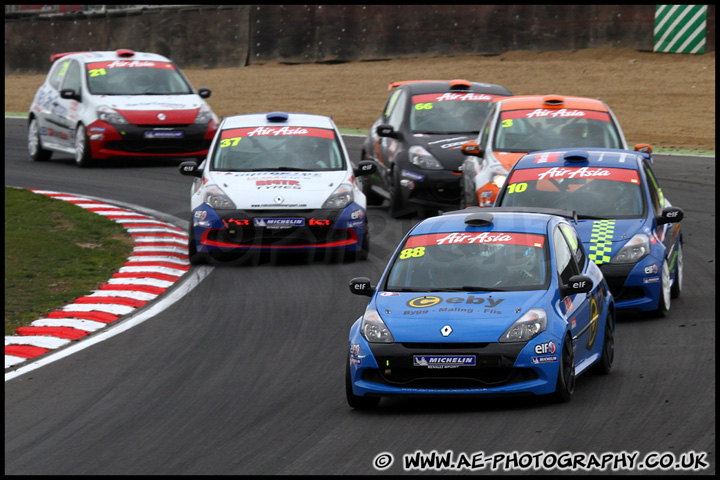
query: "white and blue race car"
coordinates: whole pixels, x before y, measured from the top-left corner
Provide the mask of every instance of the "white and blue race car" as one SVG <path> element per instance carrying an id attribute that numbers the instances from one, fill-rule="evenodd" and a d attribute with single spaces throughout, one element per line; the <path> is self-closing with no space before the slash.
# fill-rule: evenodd
<path id="1" fill-rule="evenodd" d="M 607 375 L 614 359 L 615 303 L 599 268 L 588 257 L 573 225 L 565 219 L 572 212 L 544 209 L 528 211 L 473 207 L 422 221 L 410 230 L 395 252 L 376 287 L 364 276 L 350 281 L 350 292 L 371 297 L 365 313 L 350 327 L 346 371 L 346 395 L 349 406 L 360 409 L 376 407 L 382 397 L 399 396 L 550 395 L 567 402 L 573 394 L 576 376 L 592 369 Z"/>
<path id="2" fill-rule="evenodd" d="M 180 173 L 196 177 L 191 188 L 192 219 L 189 230 L 189 254 L 191 263 L 203 263 L 210 258 L 221 259 L 226 252 L 232 254 L 262 251 L 330 250 L 343 253 L 350 257 L 363 259 L 367 257 L 369 246 L 365 196 L 358 187 L 355 177 L 373 172 L 376 166 L 370 161 L 360 162 L 357 168 L 352 164 L 338 129 L 329 117 L 299 113 L 273 112 L 231 116 L 223 120 L 211 145 L 209 155 L 200 166 L 192 160 L 180 164 Z"/>

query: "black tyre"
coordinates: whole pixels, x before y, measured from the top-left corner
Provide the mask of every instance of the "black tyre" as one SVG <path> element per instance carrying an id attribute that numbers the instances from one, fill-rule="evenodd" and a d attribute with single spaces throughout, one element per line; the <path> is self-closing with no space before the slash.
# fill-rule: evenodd
<path id="1" fill-rule="evenodd" d="M 390 204 L 389 212 L 392 217 L 396 218 L 405 214 L 405 207 L 402 195 L 402 191 L 400 183 L 400 173 L 399 168 L 397 165 L 393 168 L 392 177 L 392 184 L 390 190 Z"/>
<path id="2" fill-rule="evenodd" d="M 346 396 L 349 406 L 355 409 L 362 410 L 368 410 L 376 408 L 379 404 L 381 397 L 358 396 L 353 393 L 350 370 L 349 355 L 346 362 L 346 373 L 345 378 Z"/>
<path id="3" fill-rule="evenodd" d="M 675 280 L 674 281 L 671 288 L 671 298 L 678 298 L 682 292 L 683 270 L 683 257 L 682 244 L 678 243 L 677 251 Z"/>
<path id="4" fill-rule="evenodd" d="M 33 116 L 28 126 L 28 151 L 30 160 L 35 161 L 46 161 L 50 159 L 52 152 L 43 148 L 39 131 L 39 125 L 37 119 Z"/>
<path id="5" fill-rule="evenodd" d="M 85 168 L 92 166 L 92 160 L 90 147 L 86 131 L 84 125 L 79 124 L 76 130 L 75 141 L 75 162 L 78 167 Z"/>
<path id="6" fill-rule="evenodd" d="M 669 267 L 668 266 L 667 260 L 664 260 L 662 265 L 659 300 L 657 310 L 654 312 L 656 317 L 664 317 L 669 313 L 671 304 L 671 293 L 672 287 L 670 283 Z"/>
<path id="7" fill-rule="evenodd" d="M 188 229 L 188 258 L 191 265 L 199 265 L 208 264 L 209 260 L 206 254 L 200 253 L 197 252 L 197 246 L 194 235 L 194 230 L 191 223 Z"/>
<path id="8" fill-rule="evenodd" d="M 570 401 L 574 392 L 575 384 L 575 371 L 573 345 L 570 337 L 568 335 L 563 342 L 562 349 L 558 366 L 558 375 L 554 397 L 557 402 L 565 403 Z"/>

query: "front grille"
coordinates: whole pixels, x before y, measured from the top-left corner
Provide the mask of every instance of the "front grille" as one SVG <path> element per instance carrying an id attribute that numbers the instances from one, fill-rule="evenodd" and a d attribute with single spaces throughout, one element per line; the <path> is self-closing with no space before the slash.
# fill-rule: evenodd
<path id="1" fill-rule="evenodd" d="M 517 357 L 525 344 L 475 343 L 399 343 L 395 344 L 373 344 L 371 348 L 380 369 L 364 369 L 363 380 L 399 387 L 410 388 L 447 389 L 482 388 L 494 387 L 529 381 L 538 378 L 534 370 L 529 368 L 514 368 Z M 413 365 L 414 355 L 429 356 L 442 354 L 457 356 L 475 355 L 475 366 L 466 365 L 449 368 L 431 368 Z"/>
<path id="2" fill-rule="evenodd" d="M 182 154 L 206 150 L 209 148 L 211 141 L 202 139 L 147 139 L 137 138 L 120 141 L 110 141 L 105 144 L 106 149 L 138 154 Z"/>

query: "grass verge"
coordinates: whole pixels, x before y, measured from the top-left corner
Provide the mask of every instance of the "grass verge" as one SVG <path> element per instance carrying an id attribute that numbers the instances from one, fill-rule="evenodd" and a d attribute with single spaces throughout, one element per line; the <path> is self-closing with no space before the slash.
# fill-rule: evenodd
<path id="1" fill-rule="evenodd" d="M 26 325 L 92 291 L 105 283 L 125 262 L 132 252 L 133 244 L 132 238 L 120 224 L 67 202 L 51 198 L 25 190 L 5 187 L 5 335 L 12 335 L 17 327 Z"/>

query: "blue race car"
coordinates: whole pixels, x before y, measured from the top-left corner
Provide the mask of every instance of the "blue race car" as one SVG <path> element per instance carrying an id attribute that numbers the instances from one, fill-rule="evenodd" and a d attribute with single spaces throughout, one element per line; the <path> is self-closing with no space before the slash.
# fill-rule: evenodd
<path id="1" fill-rule="evenodd" d="M 537 152 L 525 156 L 515 164 L 494 205 L 507 207 L 530 206 L 574 210 L 579 220 L 577 229 L 590 257 L 601 268 L 619 309 L 651 312 L 662 317 L 670 310 L 671 298 L 679 297 L 682 287 L 683 265 L 681 221 L 683 217 L 682 209 L 672 206 L 664 195 L 652 170 L 652 160 L 650 154 L 616 149 L 566 149 Z"/>
<path id="2" fill-rule="evenodd" d="M 349 285 L 352 293 L 371 297 L 365 313 L 350 328 L 346 375 L 346 393 L 349 406 L 360 409 L 377 407 L 381 397 L 399 396 L 551 394 L 561 401 L 571 400 L 576 376 L 592 368 L 602 374 L 610 373 L 614 353 L 615 303 L 599 268 L 588 257 L 574 227 L 566 218 L 571 212 L 547 209 L 501 209 L 472 207 L 422 221 L 409 231 L 395 252 L 376 287 L 365 277 L 354 278 Z"/>

